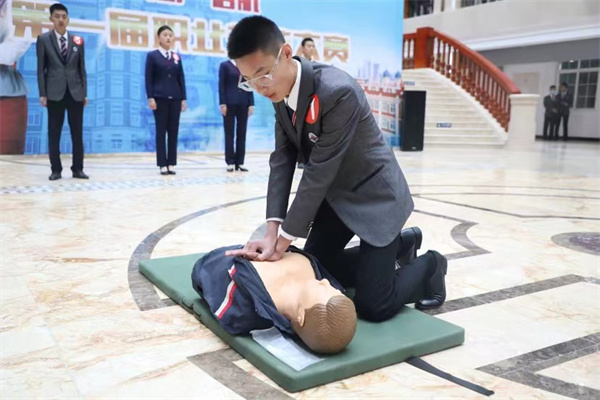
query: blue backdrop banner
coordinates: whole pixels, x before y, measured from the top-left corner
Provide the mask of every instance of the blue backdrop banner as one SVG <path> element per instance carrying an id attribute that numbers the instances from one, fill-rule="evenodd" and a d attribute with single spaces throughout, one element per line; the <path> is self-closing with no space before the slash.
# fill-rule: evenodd
<path id="1" fill-rule="evenodd" d="M 182 114 L 179 137 L 179 151 L 221 151 L 224 147 L 223 123 L 218 104 L 218 65 L 226 59 L 226 42 L 229 33 L 237 21 L 248 15 L 261 14 L 273 20 L 280 26 L 288 43 L 299 52 L 301 40 L 306 37 L 312 37 L 316 45 L 315 61 L 336 65 L 359 80 L 367 93 L 378 122 L 391 144 L 395 144 L 398 134 L 399 102 L 402 59 L 402 36 L 403 2 L 396 0 L 152 0 L 69 0 L 62 3 L 69 8 L 70 22 L 69 31 L 83 37 L 88 80 L 88 105 L 84 112 L 84 144 L 87 153 L 146 152 L 155 150 L 154 118 L 147 106 L 144 79 L 145 54 L 158 47 L 156 29 L 165 23 L 172 27 L 176 36 L 175 50 L 181 55 L 186 78 L 188 111 Z M 48 153 L 47 110 L 40 106 L 37 84 L 35 41 L 38 35 L 52 28 L 48 9 L 53 2 L 29 0 L 8 0 L 3 11 L 0 39 L 1 52 L 9 51 L 13 58 L 2 57 L 2 67 L 16 65 L 28 88 L 27 101 L 23 101 L 26 117 L 25 154 Z M 248 122 L 247 150 L 271 150 L 273 146 L 274 109 L 269 101 L 257 95 L 255 113 Z M 71 152 L 68 124 L 64 124 L 61 148 L 62 153 Z M 1 129 L 5 136 L 8 127 Z"/>

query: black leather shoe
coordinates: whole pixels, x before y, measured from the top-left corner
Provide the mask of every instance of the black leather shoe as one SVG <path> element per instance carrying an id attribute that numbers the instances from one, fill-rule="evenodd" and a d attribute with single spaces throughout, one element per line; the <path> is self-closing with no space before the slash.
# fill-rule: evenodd
<path id="1" fill-rule="evenodd" d="M 62 177 L 60 172 L 52 172 L 50 176 L 49 175 L 49 180 L 52 181 L 57 180 L 62 178 Z"/>
<path id="2" fill-rule="evenodd" d="M 169 168 L 167 173 L 170 175 L 176 175 L 176 171 L 170 169 Z"/>
<path id="3" fill-rule="evenodd" d="M 410 263 L 416 258 L 417 254 L 417 250 L 420 249 L 422 242 L 422 234 L 421 230 L 417 227 L 411 227 L 401 231 L 401 237 L 402 245 L 397 254 L 396 259 L 399 265 L 405 265 Z"/>
<path id="4" fill-rule="evenodd" d="M 236 171 L 246 172 L 250 171 L 248 169 L 242 166 L 238 166 L 236 164 L 235 170 L 236 168 Z"/>
<path id="5" fill-rule="evenodd" d="M 89 176 L 84 173 L 84 172 L 80 170 L 75 170 L 77 171 L 73 171 L 73 178 L 80 179 L 89 179 Z"/>
<path id="6" fill-rule="evenodd" d="M 446 299 L 445 276 L 447 272 L 447 259 L 439 253 L 435 251 L 429 251 L 435 256 L 436 269 L 432 276 L 428 280 L 426 285 L 426 294 L 424 298 L 418 301 L 414 306 L 418 309 L 425 310 L 438 308 L 442 306 Z"/>

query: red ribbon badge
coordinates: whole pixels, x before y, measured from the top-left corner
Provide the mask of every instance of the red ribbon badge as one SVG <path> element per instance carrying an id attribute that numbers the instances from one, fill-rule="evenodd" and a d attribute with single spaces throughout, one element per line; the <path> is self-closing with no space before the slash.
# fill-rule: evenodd
<path id="1" fill-rule="evenodd" d="M 73 42 L 77 45 L 81 45 L 83 44 L 83 40 L 82 37 L 78 36 L 74 36 L 73 38 Z"/>
<path id="2" fill-rule="evenodd" d="M 311 124 L 315 124 L 318 119 L 320 106 L 318 96 L 315 94 L 311 103 L 305 119 L 306 123 Z"/>

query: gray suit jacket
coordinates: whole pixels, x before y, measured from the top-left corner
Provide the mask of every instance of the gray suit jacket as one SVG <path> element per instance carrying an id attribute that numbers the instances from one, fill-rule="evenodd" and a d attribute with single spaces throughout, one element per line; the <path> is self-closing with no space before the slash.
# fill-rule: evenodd
<path id="1" fill-rule="evenodd" d="M 354 78 L 335 67 L 309 62 L 298 57 L 302 67 L 298 106 L 294 125 L 284 101 L 274 104 L 276 115 L 275 134 L 277 147 L 270 157 L 270 172 L 267 201 L 267 218 L 284 218 L 282 229 L 291 235 L 305 237 L 321 203 L 326 200 L 344 223 L 360 238 L 373 246 L 382 247 L 388 245 L 397 236 L 414 208 L 409 188 L 392 150 L 385 142 L 382 133 L 377 125 L 364 92 Z M 306 164 L 294 201 L 288 211 L 288 203 L 298 152 L 303 154 Z"/>
<path id="2" fill-rule="evenodd" d="M 68 33 L 67 52 L 66 61 L 63 61 L 54 31 L 50 31 L 38 36 L 36 44 L 37 58 L 37 68 L 39 95 L 47 97 L 50 101 L 58 101 L 64 98 L 67 87 L 75 101 L 83 101 L 87 95 L 87 84 L 84 55 L 84 48 L 83 39 L 79 36 Z"/>

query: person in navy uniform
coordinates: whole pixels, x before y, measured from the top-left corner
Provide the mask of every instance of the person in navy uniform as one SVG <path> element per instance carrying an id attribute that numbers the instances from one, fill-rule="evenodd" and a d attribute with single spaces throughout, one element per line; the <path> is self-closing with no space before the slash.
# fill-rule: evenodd
<path id="1" fill-rule="evenodd" d="M 225 136 L 225 159 L 227 166 L 227 171 L 232 173 L 235 165 L 235 170 L 246 172 L 249 170 L 244 165 L 246 138 L 246 133 L 248 117 L 252 115 L 254 110 L 254 97 L 252 93 L 241 90 L 238 86 L 240 79 L 240 72 L 232 59 L 221 63 L 219 70 L 219 98 L 220 110 L 223 116 Z M 235 134 L 235 151 L 234 148 L 234 129 L 237 120 L 237 131 Z"/>
<path id="2" fill-rule="evenodd" d="M 160 169 L 161 175 L 176 175 L 175 166 L 177 162 L 177 143 L 180 117 L 180 113 L 186 111 L 187 107 L 185 81 L 184 72 L 180 55 L 171 50 L 174 37 L 172 29 L 164 24 L 157 31 L 160 48 L 147 54 L 145 73 L 146 87 L 149 108 L 154 112 L 156 127 L 156 143 L 157 165 Z M 168 135 L 168 147 L 165 142 L 166 135 Z"/>

